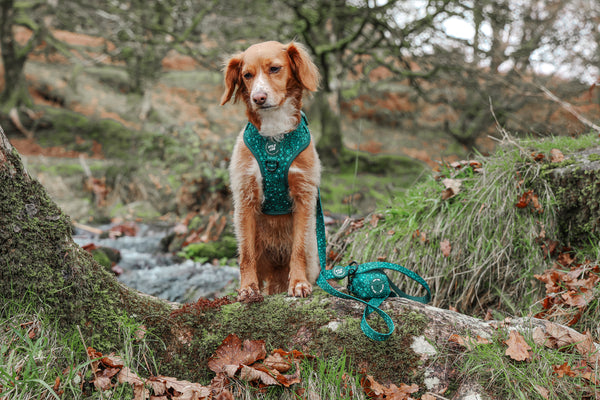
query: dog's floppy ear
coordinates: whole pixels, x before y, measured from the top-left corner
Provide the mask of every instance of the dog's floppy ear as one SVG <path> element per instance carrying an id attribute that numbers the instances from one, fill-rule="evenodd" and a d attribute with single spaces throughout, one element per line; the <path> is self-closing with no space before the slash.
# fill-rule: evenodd
<path id="1" fill-rule="evenodd" d="M 306 90 L 312 91 L 316 91 L 319 85 L 320 75 L 316 66 L 305 48 L 297 42 L 291 42 L 285 47 L 289 58 L 292 71 L 295 77 Z"/>
<path id="2" fill-rule="evenodd" d="M 229 101 L 232 97 L 237 87 L 242 85 L 241 78 L 241 70 L 243 62 L 241 53 L 232 57 L 231 57 L 226 66 L 224 72 L 224 76 L 225 90 L 222 96 L 221 101 L 221 105 L 223 105 Z M 236 95 L 235 101 L 238 96 Z"/>

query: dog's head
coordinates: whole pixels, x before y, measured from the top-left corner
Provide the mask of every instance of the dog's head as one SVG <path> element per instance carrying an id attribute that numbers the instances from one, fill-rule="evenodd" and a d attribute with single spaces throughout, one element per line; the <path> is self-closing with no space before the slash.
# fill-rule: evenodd
<path id="1" fill-rule="evenodd" d="M 319 83 L 319 75 L 318 70 L 305 49 L 300 44 L 293 42 L 287 44 L 271 41 L 253 45 L 243 52 L 231 57 L 225 66 L 225 91 L 221 100 L 221 106 L 234 98 L 234 102 L 242 99 L 246 104 L 249 112 L 272 109 L 281 107 L 287 99 L 293 98 L 300 101 L 304 90 L 311 91 L 316 91 Z"/>

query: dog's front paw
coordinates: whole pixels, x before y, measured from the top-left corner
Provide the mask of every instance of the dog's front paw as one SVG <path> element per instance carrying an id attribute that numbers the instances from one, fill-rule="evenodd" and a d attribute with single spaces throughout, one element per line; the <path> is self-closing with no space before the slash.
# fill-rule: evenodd
<path id="1" fill-rule="evenodd" d="M 239 289 L 237 299 L 239 302 L 246 303 L 260 302 L 264 300 L 264 298 L 259 289 L 257 285 L 253 283 L 253 284 Z"/>
<path id="2" fill-rule="evenodd" d="M 307 281 L 296 281 L 294 282 L 290 282 L 288 289 L 288 295 L 296 297 L 308 297 L 312 292 L 312 285 Z"/>

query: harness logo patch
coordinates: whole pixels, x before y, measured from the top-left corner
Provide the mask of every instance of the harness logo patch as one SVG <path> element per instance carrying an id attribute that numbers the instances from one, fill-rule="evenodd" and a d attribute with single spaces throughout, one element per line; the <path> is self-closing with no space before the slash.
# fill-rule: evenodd
<path id="1" fill-rule="evenodd" d="M 267 141 L 265 145 L 265 149 L 268 155 L 275 155 L 279 153 L 280 148 L 279 147 L 279 143 L 274 141 Z"/>
<path id="2" fill-rule="evenodd" d="M 385 282 L 380 278 L 374 278 L 371 283 L 371 289 L 373 293 L 373 294 L 377 295 L 382 294 L 385 288 Z"/>

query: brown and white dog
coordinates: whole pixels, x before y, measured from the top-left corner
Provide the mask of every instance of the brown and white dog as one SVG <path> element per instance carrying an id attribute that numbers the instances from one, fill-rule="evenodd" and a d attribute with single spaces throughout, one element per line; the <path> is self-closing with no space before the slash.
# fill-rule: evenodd
<path id="1" fill-rule="evenodd" d="M 234 207 L 234 223 L 238 246 L 241 279 L 238 299 L 246 299 L 261 293 L 272 294 L 287 291 L 290 296 L 303 297 L 310 295 L 320 270 L 316 234 L 316 202 L 320 177 L 321 165 L 312 138 L 308 147 L 297 156 L 289 168 L 288 176 L 289 194 L 293 204 L 292 214 L 282 215 L 267 215 L 262 213 L 261 206 L 264 200 L 261 171 L 255 158 L 244 142 L 243 129 L 236 141 L 229 168 Z M 319 83 L 319 71 L 304 48 L 296 42 L 286 44 L 272 41 L 254 45 L 229 59 L 225 68 L 225 90 L 221 102 L 221 106 L 233 98 L 245 102 L 247 118 L 257 129 L 261 135 L 275 139 L 296 129 L 301 120 L 302 97 L 305 91 L 316 91 Z"/>

